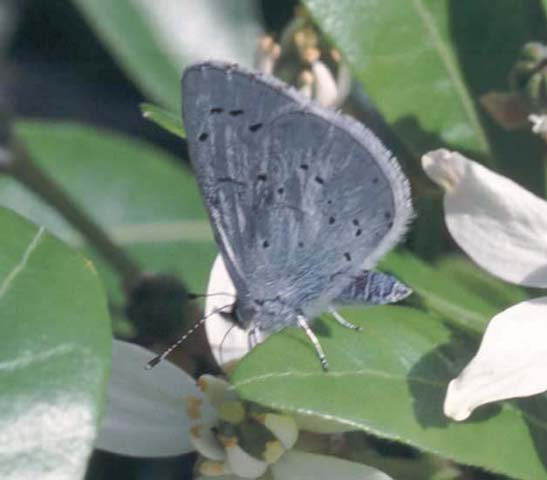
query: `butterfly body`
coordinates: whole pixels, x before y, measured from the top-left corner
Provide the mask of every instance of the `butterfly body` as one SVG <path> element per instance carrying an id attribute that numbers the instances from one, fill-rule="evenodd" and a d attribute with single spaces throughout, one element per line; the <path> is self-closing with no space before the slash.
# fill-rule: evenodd
<path id="1" fill-rule="evenodd" d="M 183 77 L 183 113 L 191 160 L 207 207 L 215 238 L 237 292 L 236 319 L 244 327 L 253 326 L 266 331 L 274 331 L 292 325 L 301 325 L 301 318 L 312 319 L 329 308 L 342 293 L 351 291 L 351 285 L 402 237 L 412 214 L 408 182 L 390 153 L 369 130 L 351 118 L 320 107 L 275 78 L 223 63 L 209 62 L 189 67 Z"/>

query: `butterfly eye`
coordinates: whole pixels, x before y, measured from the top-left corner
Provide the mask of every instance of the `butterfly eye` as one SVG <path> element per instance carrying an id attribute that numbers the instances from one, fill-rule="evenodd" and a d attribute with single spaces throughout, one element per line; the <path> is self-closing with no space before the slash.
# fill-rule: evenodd
<path id="1" fill-rule="evenodd" d="M 307 164 L 301 164 L 300 167 L 302 170 L 307 170 L 309 169 L 309 165 Z"/>
<path id="2" fill-rule="evenodd" d="M 209 135 L 206 133 L 201 133 L 198 138 L 198 140 L 202 142 L 206 140 L 207 140 L 207 139 Z"/>
<path id="3" fill-rule="evenodd" d="M 391 219 L 391 212 L 386 211 L 384 214 L 384 218 L 387 220 Z"/>
<path id="4" fill-rule="evenodd" d="M 360 229 L 358 229 L 355 234 L 356 237 L 360 236 L 362 234 L 362 230 Z"/>
<path id="5" fill-rule="evenodd" d="M 256 123 L 258 124 L 251 125 L 249 128 L 249 129 L 251 132 L 255 132 L 259 130 L 262 126 L 262 123 Z"/>
<path id="6" fill-rule="evenodd" d="M 335 219 L 332 215 L 330 218 L 329 216 L 329 224 L 331 224 L 331 225 L 335 223 Z"/>
<path id="7" fill-rule="evenodd" d="M 324 183 L 324 182 L 323 178 L 322 178 L 318 176 L 317 177 L 316 175 L 315 180 L 318 184 L 323 185 Z"/>
<path id="8" fill-rule="evenodd" d="M 351 261 L 351 257 L 349 253 L 347 251 L 346 253 L 345 251 L 344 256 L 348 262 Z"/>
<path id="9" fill-rule="evenodd" d="M 222 108 L 218 107 L 214 108 L 211 108 L 210 111 L 211 114 L 219 114 L 223 112 L 224 110 Z"/>
<path id="10" fill-rule="evenodd" d="M 236 117 L 234 116 L 239 116 L 243 114 L 245 112 L 242 110 L 233 110 L 229 111 L 229 113 L 230 115 Z"/>

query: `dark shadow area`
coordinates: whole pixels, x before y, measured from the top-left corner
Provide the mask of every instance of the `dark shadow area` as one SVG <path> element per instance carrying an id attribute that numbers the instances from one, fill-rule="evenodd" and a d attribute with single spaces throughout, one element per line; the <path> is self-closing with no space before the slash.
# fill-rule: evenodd
<path id="1" fill-rule="evenodd" d="M 151 479 L 158 480 L 169 480 L 173 479 L 184 480 L 193 478 L 193 465 L 198 455 L 192 454 L 176 457 L 161 459 L 141 459 L 128 457 L 97 450 L 95 450 L 91 458 L 85 478 L 85 480 L 110 479 L 121 480 Z"/>
<path id="2" fill-rule="evenodd" d="M 396 131 L 404 132 L 406 137 L 413 138 L 415 144 L 420 146 L 419 148 L 424 154 L 431 150 L 443 148 L 456 151 L 471 159 L 481 163 L 488 164 L 488 157 L 485 155 L 472 150 L 468 150 L 448 143 L 435 133 L 425 130 L 415 116 L 404 116 L 394 122 L 393 127 Z"/>
<path id="3" fill-rule="evenodd" d="M 7 57 L 0 80 L 0 104 L 18 118 L 45 119 L 82 122 L 86 124 L 122 132 L 139 139 L 149 141 L 169 151 L 183 163 L 187 156 L 185 142 L 143 118 L 138 105 L 149 100 L 140 92 L 118 66 L 114 59 L 99 41 L 71 1 L 67 0 L 52 0 L 47 2 L 28 0 L 18 3 L 16 11 L 19 22 L 9 46 Z M 174 105 L 173 110 L 179 110 L 181 105 Z"/>
<path id="4" fill-rule="evenodd" d="M 494 3 L 490 0 L 477 0 L 473 2 L 464 2 L 457 0 L 451 0 L 449 6 L 449 33 L 455 45 L 457 58 L 464 81 L 471 94 L 481 121 L 492 147 L 493 157 L 497 159 L 503 173 L 534 191 L 543 195 L 545 186 L 543 177 L 537 174 L 542 168 L 543 145 L 539 136 L 532 135 L 528 129 L 510 132 L 503 129 L 491 119 L 477 102 L 480 96 L 494 90 L 508 90 L 507 78 L 523 44 L 529 41 L 547 41 L 547 23 L 540 0 L 501 0 Z"/>
<path id="5" fill-rule="evenodd" d="M 443 406 L 448 384 L 453 378 L 457 376 L 474 355 L 478 346 L 477 340 L 456 330 L 451 329 L 451 336 L 450 341 L 424 355 L 412 368 L 408 377 L 409 390 L 413 398 L 413 405 L 417 421 L 425 428 L 444 428 L 452 421 L 443 414 Z M 501 407 L 494 404 L 482 407 L 476 412 L 472 416 L 467 422 L 481 422 L 490 418 L 498 413 Z M 419 378 L 432 383 L 418 382 L 411 379 Z"/>
<path id="6" fill-rule="evenodd" d="M 538 457 L 547 470 L 547 396 L 545 393 L 527 398 L 519 399 L 514 401 L 515 405 L 524 412 L 523 416 L 528 428 L 535 446 Z"/>
<path id="7" fill-rule="evenodd" d="M 427 176 L 421 166 L 420 158 L 416 158 L 407 163 L 408 167 L 406 171 L 410 174 L 413 194 L 413 204 L 416 214 L 406 241 L 407 246 L 422 259 L 432 261 L 448 250 L 452 250 L 455 245 L 444 223 L 443 194 L 440 187 L 436 186 Z M 414 139 L 415 144 L 420 145 L 424 154 L 429 151 L 444 148 L 449 150 L 456 151 L 469 158 L 480 163 L 488 164 L 488 159 L 485 155 L 472 151 L 460 148 L 446 142 L 437 134 L 424 129 L 415 116 L 404 116 L 394 122 L 392 131 L 405 132 L 405 136 Z"/>
<path id="8" fill-rule="evenodd" d="M 526 284 L 526 283 L 531 282 L 538 284 L 545 283 L 545 279 L 547 278 L 547 264 L 539 267 L 535 270 L 531 272 L 524 278 L 522 282 Z M 541 296 L 541 294 L 540 294 L 536 296 Z M 536 292 L 533 293 L 536 295 Z"/>
<path id="9" fill-rule="evenodd" d="M 319 338 L 324 337 L 331 337 L 332 333 L 331 327 L 329 325 L 327 320 L 322 317 L 318 317 L 313 323 L 312 328 L 313 330 Z M 330 320 L 333 321 L 335 320 Z"/>

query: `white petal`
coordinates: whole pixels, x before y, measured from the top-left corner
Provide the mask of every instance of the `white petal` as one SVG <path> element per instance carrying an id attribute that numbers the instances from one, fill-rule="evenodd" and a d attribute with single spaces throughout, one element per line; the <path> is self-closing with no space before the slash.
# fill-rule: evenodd
<path id="1" fill-rule="evenodd" d="M 255 418 L 272 432 L 272 433 L 282 444 L 285 449 L 292 449 L 298 438 L 298 427 L 296 422 L 292 417 L 285 415 L 269 413 L 259 415 Z"/>
<path id="2" fill-rule="evenodd" d="M 238 360 L 249 352 L 249 330 L 245 330 L 239 327 L 231 321 L 225 319 L 219 313 L 211 315 L 205 322 L 206 333 L 214 356 L 219 365 L 224 365 L 229 362 Z M 218 255 L 212 267 L 209 279 L 205 308 L 205 314 L 208 315 L 218 309 L 229 313 L 235 300 L 236 290 L 223 262 L 222 257 Z M 258 342 L 264 337 L 259 335 Z"/>
<path id="3" fill-rule="evenodd" d="M 338 97 L 338 90 L 336 82 L 329 68 L 320 60 L 317 60 L 311 63 L 311 68 L 315 78 L 315 97 L 319 104 L 325 107 L 331 107 L 335 105 Z"/>
<path id="4" fill-rule="evenodd" d="M 531 114 L 528 118 L 532 125 L 532 132 L 539 134 L 547 134 L 547 115 L 543 115 Z"/>
<path id="5" fill-rule="evenodd" d="M 199 454 L 206 458 L 220 463 L 226 459 L 226 454 L 225 450 L 216 437 L 209 426 L 210 425 L 195 425 L 191 428 L 190 435 L 192 444 Z"/>
<path id="6" fill-rule="evenodd" d="M 456 420 L 465 420 L 477 406 L 487 403 L 509 398 L 530 396 L 547 390 L 547 296 L 522 302 L 505 310 L 493 318 L 487 328 L 478 352 L 458 377 L 450 382 L 445 400 L 444 409 L 446 415 Z"/>
<path id="7" fill-rule="evenodd" d="M 348 66 L 343 62 L 340 54 L 338 50 L 334 49 L 331 51 L 331 55 L 336 64 L 338 65 L 336 83 L 338 92 L 337 93 L 337 98 L 332 108 L 337 108 L 341 106 L 344 102 L 351 92 L 352 82 L 352 77 L 351 72 Z"/>
<path id="8" fill-rule="evenodd" d="M 307 98 L 311 98 L 313 93 L 313 85 L 315 80 L 313 73 L 309 70 L 303 70 L 300 74 L 298 79 L 299 91 Z"/>
<path id="9" fill-rule="evenodd" d="M 191 398 L 201 406 L 197 412 L 200 416 L 199 422 L 214 422 L 215 413 L 193 379 L 181 369 L 166 361 L 149 370 L 145 370 L 145 366 L 154 354 L 136 345 L 119 341 L 113 341 L 112 370 L 109 383 L 104 417 L 96 444 L 97 448 L 124 455 L 144 457 L 158 457 L 178 455 L 193 450 L 189 434 L 192 423 L 196 421 L 187 414 L 187 400 Z"/>
<path id="10" fill-rule="evenodd" d="M 256 459 L 246 452 L 238 445 L 234 444 L 226 447 L 226 451 L 228 458 L 228 462 L 234 474 L 244 478 L 256 479 L 266 472 L 268 465 L 266 462 Z"/>
<path id="11" fill-rule="evenodd" d="M 208 374 L 200 376 L 197 383 L 200 389 L 205 395 L 211 404 L 215 409 L 219 409 L 224 402 L 235 401 L 239 399 L 239 396 L 234 388 L 227 381 L 222 378 Z"/>
<path id="12" fill-rule="evenodd" d="M 274 42 L 273 38 L 269 35 L 263 35 L 259 40 L 255 60 L 255 69 L 263 73 L 269 74 L 273 74 L 275 64 L 281 53 L 280 46 Z"/>
<path id="13" fill-rule="evenodd" d="M 292 450 L 284 455 L 279 462 L 271 466 L 273 476 L 275 480 L 330 480 L 334 479 L 341 480 L 391 480 L 391 477 L 380 471 L 372 467 L 362 464 L 340 459 L 333 457 L 308 453 Z"/>
<path id="14" fill-rule="evenodd" d="M 527 286 L 547 287 L 547 202 L 534 195 L 507 178 L 497 174 L 457 153 L 444 150 L 437 150 L 422 156 L 423 168 L 429 176 L 446 190 L 444 202 L 446 223 L 451 234 L 460 247 L 478 264 L 491 273 L 507 281 Z"/>

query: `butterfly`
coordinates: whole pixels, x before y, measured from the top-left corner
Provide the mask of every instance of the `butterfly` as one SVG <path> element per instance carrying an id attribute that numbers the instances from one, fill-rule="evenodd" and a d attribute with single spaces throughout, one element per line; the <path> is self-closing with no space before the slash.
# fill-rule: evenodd
<path id="1" fill-rule="evenodd" d="M 321 107 L 278 79 L 231 64 L 216 62 L 206 62 L 187 67 L 182 78 L 183 116 L 191 162 L 207 209 L 215 239 L 237 293 L 232 312 L 235 322 L 242 327 L 273 333 L 288 326 L 301 326 L 313 344 L 323 369 L 328 370 L 328 361 L 310 324 L 321 312 L 330 311 L 338 322 L 350 328 L 358 328 L 345 320 L 333 307 L 341 303 L 388 303 L 404 299 L 412 291 L 392 276 L 371 270 L 379 259 L 402 238 L 413 215 L 409 183 L 395 159 L 372 132 L 351 117 Z"/>

